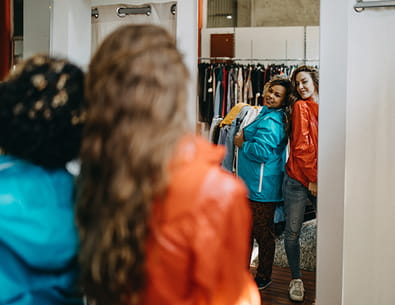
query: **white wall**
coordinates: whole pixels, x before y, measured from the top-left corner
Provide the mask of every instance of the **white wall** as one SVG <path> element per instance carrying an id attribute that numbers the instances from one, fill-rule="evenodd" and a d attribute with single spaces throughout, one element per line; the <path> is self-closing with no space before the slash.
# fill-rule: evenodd
<path id="1" fill-rule="evenodd" d="M 26 58 L 36 53 L 45 53 L 54 56 L 65 57 L 77 64 L 85 67 L 89 61 L 90 51 L 90 0 L 70 0 L 66 1 L 60 0 L 24 0 L 24 30 L 23 57 Z"/>
<path id="2" fill-rule="evenodd" d="M 306 53 L 306 59 L 313 60 L 308 62 L 310 64 L 319 64 L 319 27 L 306 27 L 306 51 L 304 41 L 304 27 L 239 27 L 237 28 L 202 28 L 202 57 L 210 57 L 210 38 L 211 34 L 228 33 L 234 33 L 235 43 L 235 57 L 246 59 L 250 58 L 263 59 L 304 59 Z"/>
<path id="3" fill-rule="evenodd" d="M 236 49 L 235 56 L 238 58 L 266 58 L 273 59 L 278 58 L 282 59 L 291 58 L 303 58 L 304 35 L 304 31 L 303 27 L 280 27 L 244 28 L 237 28 L 235 37 L 236 43 L 235 42 Z"/>
<path id="4" fill-rule="evenodd" d="M 188 111 L 188 120 L 191 124 L 191 127 L 194 128 L 197 121 L 197 68 L 198 46 L 197 42 L 198 34 L 197 20 L 198 10 L 198 0 L 177 0 L 177 44 L 181 52 L 183 53 L 185 62 L 191 73 L 191 80 L 189 88 Z"/>
<path id="5" fill-rule="evenodd" d="M 91 21 L 91 13 L 90 0 L 70 0 L 66 1 L 60 0 L 53 0 L 53 8 L 51 32 L 51 55 L 67 57 L 70 60 L 86 69 L 90 56 L 91 32 L 90 19 Z"/>
<path id="6" fill-rule="evenodd" d="M 394 193 L 395 179 L 395 108 L 394 104 L 395 96 L 393 74 L 395 70 L 395 42 L 393 34 L 389 29 L 395 29 L 395 9 L 368 9 L 360 14 L 349 8 L 348 91 L 346 158 L 345 228 L 344 251 L 344 304 L 352 301 L 356 304 L 395 304 L 395 236 L 395 198 Z M 351 7 L 356 1 L 348 1 Z"/>
<path id="7" fill-rule="evenodd" d="M 395 92 L 393 88 L 393 81 L 395 42 L 389 29 L 395 28 L 395 10 L 390 8 L 382 9 L 367 9 L 359 14 L 353 10 L 354 0 L 321 0 L 321 71 L 320 94 L 319 192 L 318 203 L 319 222 L 318 229 L 318 252 L 317 287 L 318 305 L 383 305 L 394 304 L 395 294 L 394 284 L 395 278 L 395 245 L 394 241 L 395 223 L 395 197 L 393 191 L 395 180 L 395 161 L 393 154 L 395 147 Z"/>
<path id="8" fill-rule="evenodd" d="M 321 0 L 320 12 L 320 88 L 319 117 L 318 194 L 317 258 L 316 287 L 317 305 L 354 305 L 342 303 L 343 289 L 343 242 L 345 179 L 345 170 L 346 162 L 345 158 L 347 91 L 347 47 L 348 41 L 347 20 L 348 0 Z"/>
<path id="9" fill-rule="evenodd" d="M 318 26 L 309 26 L 307 27 L 306 28 L 306 58 L 311 59 L 319 59 L 319 54 L 320 54 L 319 50 L 320 46 L 319 47 L 320 41 L 319 37 L 320 33 L 320 27 Z M 319 61 L 315 62 L 310 62 L 313 64 L 319 64 Z"/>
<path id="10" fill-rule="evenodd" d="M 27 58 L 37 53 L 49 54 L 50 44 L 50 24 L 51 0 L 37 0 L 33 1 L 29 0 L 24 0 L 23 7 L 23 14 L 24 18 L 23 27 L 24 34 L 23 49 L 23 58 Z"/>

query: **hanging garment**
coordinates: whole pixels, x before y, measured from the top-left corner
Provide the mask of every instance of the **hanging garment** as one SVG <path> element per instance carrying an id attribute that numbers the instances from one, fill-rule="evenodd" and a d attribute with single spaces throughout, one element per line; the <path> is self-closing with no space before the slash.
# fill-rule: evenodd
<path id="1" fill-rule="evenodd" d="M 224 118 L 222 122 L 220 123 L 220 127 L 222 127 L 225 125 L 230 125 L 237 116 L 242 109 L 243 108 L 249 104 L 246 103 L 239 103 L 235 105 L 231 110 Z"/>
<path id="2" fill-rule="evenodd" d="M 242 129 L 254 121 L 259 114 L 262 109 L 262 107 L 254 107 L 256 106 L 249 108 L 248 112 L 242 122 L 240 126 L 240 129 Z"/>
<path id="3" fill-rule="evenodd" d="M 227 83 L 228 77 L 228 72 L 226 68 L 224 67 L 222 67 L 222 83 L 221 81 L 222 90 L 221 109 L 221 115 L 223 118 L 226 114 L 227 95 L 227 91 L 228 81 Z"/>
<path id="4" fill-rule="evenodd" d="M 263 107 L 261 107 L 254 106 L 249 108 L 247 113 L 241 122 L 238 130 L 242 130 L 243 129 L 247 126 L 254 121 L 259 114 L 262 108 Z M 233 160 L 234 164 L 233 167 L 234 167 L 236 172 L 237 172 L 238 154 L 238 152 L 239 148 L 235 146 L 234 151 L 234 156 Z"/>
<path id="5" fill-rule="evenodd" d="M 221 117 L 214 117 L 211 124 L 209 134 L 209 140 L 213 143 L 217 144 L 218 143 L 218 139 L 219 133 L 218 135 L 219 129 L 219 125 L 223 118 Z"/>
<path id="6" fill-rule="evenodd" d="M 236 103 L 235 100 L 234 91 L 233 89 L 235 85 L 236 77 L 235 71 L 234 67 L 231 67 L 228 73 L 228 79 L 227 94 L 227 98 L 226 113 L 230 113 L 228 112 L 234 107 Z"/>
<path id="7" fill-rule="evenodd" d="M 254 97 L 253 91 L 254 92 L 252 80 L 251 78 L 253 69 L 250 65 L 248 73 L 248 86 L 247 95 L 248 103 L 252 105 L 253 104 L 252 101 Z"/>
<path id="8" fill-rule="evenodd" d="M 237 103 L 242 102 L 244 102 L 243 97 L 243 83 L 244 85 L 243 77 L 243 67 L 240 66 L 238 69 L 237 84 Z"/>
<path id="9" fill-rule="evenodd" d="M 254 103 L 252 103 L 256 106 L 262 106 L 262 95 L 263 91 L 264 75 L 264 71 L 263 73 L 262 68 L 259 64 L 255 69 L 252 70 L 251 77 L 254 100 Z"/>
<path id="10" fill-rule="evenodd" d="M 211 123 L 213 116 L 214 107 L 213 102 L 214 104 L 213 87 L 213 70 L 210 64 L 199 64 L 198 69 L 198 78 L 199 82 L 198 84 L 199 106 L 199 121 L 202 122 Z"/>
<path id="11" fill-rule="evenodd" d="M 221 108 L 222 102 L 222 93 L 223 95 L 222 86 L 222 68 L 219 68 L 215 70 L 214 75 L 216 75 L 216 80 L 217 80 L 215 93 L 214 102 L 214 117 L 220 117 L 222 114 L 222 106 Z"/>
<path id="12" fill-rule="evenodd" d="M 251 107 L 247 104 L 238 103 L 234 108 L 240 105 L 247 105 L 240 109 L 236 117 L 232 121 L 231 125 L 224 126 L 227 130 L 226 138 L 224 143 L 226 148 L 226 153 L 221 166 L 231 172 L 235 172 L 235 166 L 234 160 L 235 156 L 234 135 L 239 131 L 240 125 L 243 120 Z M 232 112 L 233 108 L 231 111 Z"/>
<path id="13" fill-rule="evenodd" d="M 199 115 L 199 121 L 211 124 L 213 117 L 225 117 L 234 106 L 239 103 L 247 103 L 252 106 L 263 106 L 262 96 L 264 84 L 274 75 L 291 73 L 296 66 L 276 65 L 267 65 L 266 67 L 260 64 L 254 65 L 247 65 L 220 63 L 199 63 L 198 66 L 199 77 L 198 75 Z"/>

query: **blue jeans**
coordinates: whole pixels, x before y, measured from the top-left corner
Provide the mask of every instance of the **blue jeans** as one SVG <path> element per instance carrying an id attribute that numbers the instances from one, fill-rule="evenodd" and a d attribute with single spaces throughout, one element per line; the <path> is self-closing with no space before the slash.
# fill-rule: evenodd
<path id="1" fill-rule="evenodd" d="M 284 237 L 284 243 L 292 278 L 293 279 L 301 278 L 300 263 L 300 243 L 299 239 L 302 225 L 304 220 L 304 216 L 305 208 L 309 199 L 316 209 L 316 197 L 311 194 L 307 187 L 306 187 L 298 181 L 285 174 L 283 183 L 284 203 L 285 224 Z"/>

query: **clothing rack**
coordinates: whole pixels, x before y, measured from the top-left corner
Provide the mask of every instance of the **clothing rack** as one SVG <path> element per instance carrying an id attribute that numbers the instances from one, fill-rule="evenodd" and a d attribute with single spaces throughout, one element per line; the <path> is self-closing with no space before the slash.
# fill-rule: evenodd
<path id="1" fill-rule="evenodd" d="M 247 61 L 276 62 L 286 62 L 284 63 L 293 62 L 317 62 L 320 60 L 318 59 L 300 59 L 302 58 L 294 59 L 290 58 L 284 59 L 277 59 L 257 58 L 243 58 L 225 57 L 199 57 L 198 60 L 215 60 L 234 61 Z"/>
<path id="2" fill-rule="evenodd" d="M 235 63 L 230 61 L 216 62 L 207 62 L 201 61 L 197 63 L 198 69 L 198 85 L 199 107 L 199 121 L 211 124 L 216 117 L 225 117 L 227 113 L 231 110 L 233 106 L 240 102 L 252 105 L 259 106 L 263 105 L 262 94 L 265 84 L 275 75 L 282 74 L 280 75 L 290 76 L 294 70 L 300 65 L 296 62 L 292 63 L 279 62 L 279 63 L 272 62 L 267 64 L 263 62 L 255 64 L 250 63 Z M 231 57 L 219 57 L 209 58 L 201 57 L 200 60 L 209 59 L 228 59 Z M 255 58 L 260 62 L 262 59 Z M 251 59 L 242 59 L 246 61 Z M 277 61 L 282 59 L 275 59 Z"/>

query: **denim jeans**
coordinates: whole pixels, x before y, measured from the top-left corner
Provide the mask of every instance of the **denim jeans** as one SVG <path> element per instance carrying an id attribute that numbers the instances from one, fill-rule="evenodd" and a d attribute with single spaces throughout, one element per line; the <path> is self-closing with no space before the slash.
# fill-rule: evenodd
<path id="1" fill-rule="evenodd" d="M 301 229 L 304 219 L 305 208 L 309 199 L 316 209 L 316 197 L 311 194 L 307 187 L 306 187 L 298 181 L 285 174 L 283 183 L 284 203 L 285 222 L 284 239 L 285 250 L 288 258 L 288 263 L 290 267 L 292 279 L 301 278 L 300 263 L 300 241 L 299 241 Z"/>

